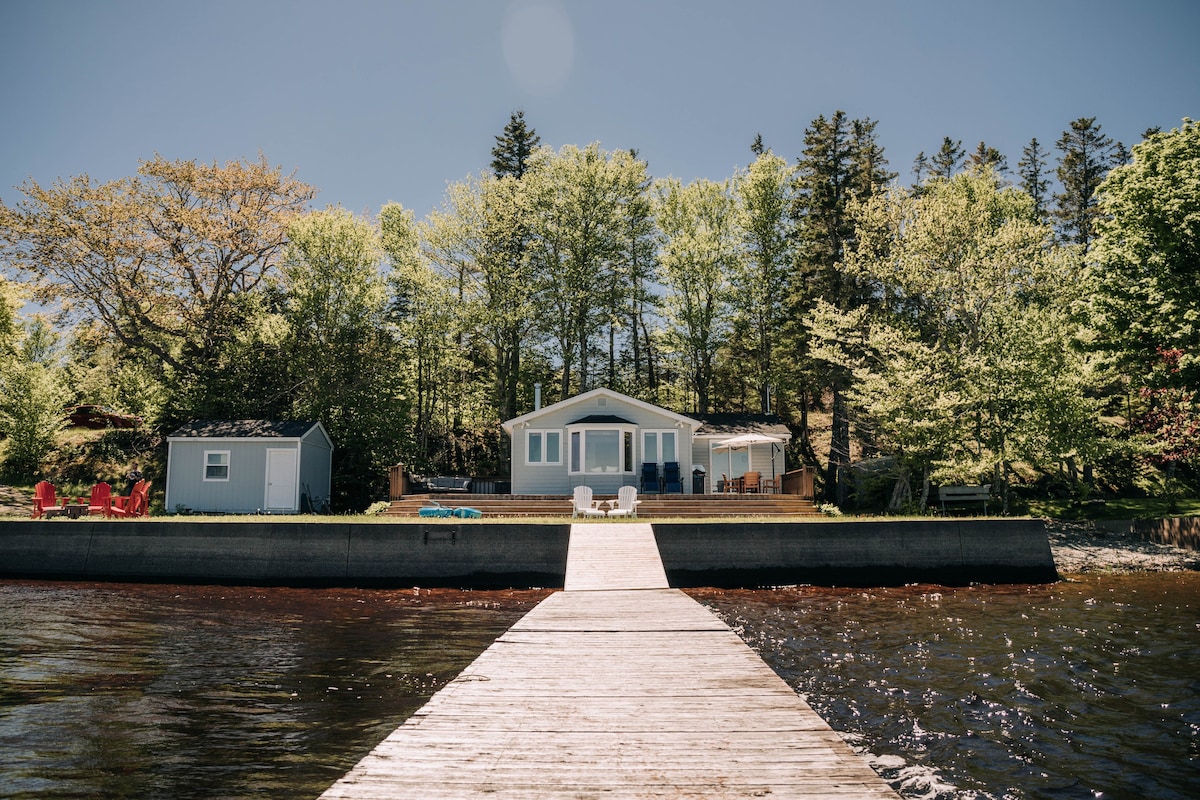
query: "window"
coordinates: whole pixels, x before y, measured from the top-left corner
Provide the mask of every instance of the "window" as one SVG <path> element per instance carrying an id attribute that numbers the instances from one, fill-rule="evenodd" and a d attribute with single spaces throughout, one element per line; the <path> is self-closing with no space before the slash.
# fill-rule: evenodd
<path id="1" fill-rule="evenodd" d="M 204 451 L 204 481 L 229 481 L 230 451 Z"/>
<path id="2" fill-rule="evenodd" d="M 574 473 L 599 474 L 633 473 L 634 451 L 634 430 L 621 427 L 607 427 L 605 428 L 589 428 L 570 431 L 570 459 L 569 472 Z"/>
<path id="3" fill-rule="evenodd" d="M 526 464 L 561 464 L 561 431 L 555 430 L 529 430 L 527 434 Z"/>
<path id="4" fill-rule="evenodd" d="M 657 431 L 649 430 L 643 432 L 642 461 L 646 463 L 657 463 L 678 462 L 676 442 L 677 442 L 677 431 L 671 430 L 665 430 Z"/>
<path id="5" fill-rule="evenodd" d="M 620 462 L 620 432 L 616 430 L 587 430 L 585 434 L 584 472 L 592 473 L 617 472 L 617 466 Z"/>

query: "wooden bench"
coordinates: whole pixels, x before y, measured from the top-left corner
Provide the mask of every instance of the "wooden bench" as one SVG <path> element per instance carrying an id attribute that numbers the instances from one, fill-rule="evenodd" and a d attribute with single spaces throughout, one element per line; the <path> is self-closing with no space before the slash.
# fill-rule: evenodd
<path id="1" fill-rule="evenodd" d="M 945 512 L 947 504 L 954 505 L 960 504 L 965 505 L 976 503 L 982 503 L 984 513 L 986 514 L 988 501 L 990 500 L 990 494 L 991 484 L 979 486 L 942 486 L 938 488 L 938 498 L 943 512 Z"/>

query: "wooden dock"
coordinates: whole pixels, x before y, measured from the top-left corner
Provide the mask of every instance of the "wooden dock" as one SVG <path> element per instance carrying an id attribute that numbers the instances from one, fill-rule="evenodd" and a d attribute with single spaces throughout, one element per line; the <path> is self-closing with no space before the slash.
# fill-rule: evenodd
<path id="1" fill-rule="evenodd" d="M 546 599 L 494 643 L 481 656 L 322 796 L 327 800 L 372 800 L 382 798 L 518 798 L 525 800 L 576 798 L 897 798 L 896 794 L 727 626 L 684 593 L 669 589 L 649 524 L 573 525 L 565 590 Z"/>

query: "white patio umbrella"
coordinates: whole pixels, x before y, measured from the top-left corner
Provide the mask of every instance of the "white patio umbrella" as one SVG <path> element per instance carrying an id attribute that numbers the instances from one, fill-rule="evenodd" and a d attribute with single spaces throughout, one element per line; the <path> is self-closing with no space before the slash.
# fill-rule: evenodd
<path id="1" fill-rule="evenodd" d="M 713 448 L 713 452 L 729 452 L 736 449 L 747 448 L 754 444 L 770 443 L 772 447 L 771 451 L 772 473 L 772 480 L 775 480 L 775 459 L 776 445 L 782 444 L 784 440 L 773 436 L 757 433 L 747 433 L 716 443 Z M 729 470 L 731 471 L 731 455 Z"/>

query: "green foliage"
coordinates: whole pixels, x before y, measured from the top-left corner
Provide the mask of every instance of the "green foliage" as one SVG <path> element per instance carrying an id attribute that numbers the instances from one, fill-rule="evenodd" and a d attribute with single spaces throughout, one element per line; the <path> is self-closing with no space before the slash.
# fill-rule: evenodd
<path id="1" fill-rule="evenodd" d="M 531 286 L 538 306 L 536 320 L 540 332 L 546 337 L 561 368 L 560 389 L 563 396 L 595 386 L 593 355 L 598 339 L 613 320 L 625 318 L 636 287 L 629 277 L 631 273 L 628 222 L 631 212 L 644 213 L 643 193 L 647 183 L 646 164 L 627 151 L 604 152 L 596 143 L 583 149 L 566 145 L 556 153 L 546 148 L 537 151 L 522 183 L 528 194 L 531 209 L 529 254 L 533 278 Z"/>
<path id="2" fill-rule="evenodd" d="M 789 457 L 828 466 L 825 497 L 842 506 L 872 481 L 851 476 L 850 461 L 864 462 L 890 508 L 921 508 L 931 481 L 982 482 L 1083 496 L 1108 482 L 1132 487 L 1161 467 L 1174 481 L 1190 478 L 1200 344 L 1197 286 L 1200 150 L 1194 123 L 1172 132 L 1151 131 L 1128 160 L 1091 119 L 1077 120 L 1060 142 L 1059 243 L 1046 225 L 1048 188 L 1044 151 L 1033 139 L 1019 165 L 1020 190 L 1001 183 L 1004 157 L 981 141 L 964 174 L 962 143 L 947 138 L 932 159 L 918 156 L 919 185 L 909 192 L 895 186 L 872 122 L 839 112 L 812 122 L 794 168 L 755 139 L 753 163 L 727 181 L 653 181 L 635 151 L 543 146 L 518 111 L 495 141 L 491 171 L 450 184 L 442 207 L 419 222 L 398 203 L 381 208 L 377 223 L 337 208 L 308 212 L 312 190 L 260 161 L 219 166 L 154 158 L 130 178 L 98 184 L 83 175 L 45 188 L 29 181 L 15 207 L 0 205 L 0 349 L 9 415 L 9 437 L 55 426 L 64 401 L 105 403 L 151 420 L 151 436 L 192 418 L 320 418 L 336 440 L 335 504 L 360 509 L 382 490 L 387 467 L 400 461 L 423 473 L 504 474 L 509 455 L 497 422 L 529 410 L 536 382 L 546 404 L 601 384 L 678 411 L 747 410 L 782 412 L 796 433 Z M 47 457 L 41 443 L 5 443 L 25 469 L 58 469 L 86 479 L 146 443 L 74 443 Z M 18 317 L 18 299 L 33 294 L 56 311 L 67 349 L 60 352 L 54 327 Z M 816 454 L 807 415 L 827 412 L 828 454 Z"/>
<path id="3" fill-rule="evenodd" d="M 1113 170 L 1098 189 L 1100 217 L 1092 265 L 1099 286 L 1094 298 L 1092 322 L 1100 334 L 1099 346 L 1113 357 L 1117 366 L 1136 386 L 1200 388 L 1200 125 L 1186 119 L 1181 127 L 1168 133 L 1157 133 L 1133 148 L 1133 162 Z"/>
<path id="4" fill-rule="evenodd" d="M 973 171 L 929 182 L 919 196 L 900 188 L 853 206 L 859 225 L 858 246 L 848 254 L 845 268 L 874 285 L 886 304 L 873 314 L 864 307 L 842 318 L 828 305 L 818 307 L 810 322 L 814 337 L 823 343 L 817 356 L 852 370 L 856 382 L 849 395 L 871 440 L 924 480 L 951 482 L 989 482 L 1005 488 L 1017 459 L 1041 465 L 1096 450 L 1098 409 L 1087 400 L 1087 363 L 1070 355 L 1072 324 L 1062 311 L 1080 289 L 1071 262 L 1055 256 L 1048 228 L 1039 224 L 1028 194 L 1000 187 L 991 171 Z"/>
<path id="5" fill-rule="evenodd" d="M 675 179 L 666 179 L 657 185 L 656 218 L 665 239 L 660 255 L 662 283 L 669 289 L 663 309 L 667 324 L 665 345 L 674 356 L 695 395 L 697 410 L 706 414 L 710 409 L 715 358 L 730 329 L 732 292 L 729 276 L 740 269 L 741 256 L 735 222 L 736 204 L 728 183 L 699 180 L 685 186 Z"/>
<path id="6" fill-rule="evenodd" d="M 41 465 L 55 445 L 55 434 L 64 427 L 63 409 L 66 393 L 57 369 L 47 364 L 19 356 L 0 357 L 0 437 L 7 439 L 4 453 L 3 472 L 6 478 L 23 484 L 33 478 L 42 476 Z"/>
<path id="7" fill-rule="evenodd" d="M 334 442 L 334 509 L 364 507 L 397 455 L 404 428 L 394 423 L 404 416 L 405 406 L 399 401 L 401 362 L 388 326 L 388 289 L 380 269 L 384 251 L 376 227 L 342 208 L 331 208 L 299 217 L 290 224 L 278 282 L 280 296 L 289 391 L 288 418 L 322 421 Z"/>
<path id="8" fill-rule="evenodd" d="M 129 350 L 150 355 L 184 378 L 203 379 L 217 363 L 231 331 L 243 322 L 237 295 L 254 289 L 271 270 L 283 248 L 287 223 L 312 197 L 312 189 L 285 176 L 262 160 L 254 163 L 236 162 L 223 166 L 155 158 L 140 165 L 138 176 L 96 185 L 85 175 L 44 188 L 32 180 L 20 188 L 24 198 L 14 209 L 0 205 L 0 232 L 6 245 L 5 260 L 37 277 L 38 299 L 61 303 L 72 316 L 99 322 Z"/>
<path id="9" fill-rule="evenodd" d="M 1057 203 L 1055 211 L 1063 240 L 1088 250 L 1095 237 L 1096 225 L 1100 217 L 1096 193 L 1103 179 L 1114 162 L 1114 149 L 1112 139 L 1104 134 L 1093 117 L 1076 119 L 1058 140 L 1057 147 L 1061 154 L 1057 175 L 1063 191 L 1054 196 Z"/>
<path id="10" fill-rule="evenodd" d="M 782 374 L 779 353 L 783 346 L 780 336 L 786 317 L 788 269 L 793 261 L 792 228 L 789 212 L 793 201 L 793 170 L 785 160 L 767 150 L 759 154 L 744 176 L 739 176 L 733 187 L 738 203 L 736 220 L 743 256 L 736 261 L 731 272 L 734 327 L 739 333 L 737 339 L 747 345 L 749 374 L 758 395 L 757 411 L 768 413 L 770 388 L 781 384 Z"/>
<path id="11" fill-rule="evenodd" d="M 518 110 L 511 115 L 509 123 L 505 127 L 502 135 L 495 137 L 496 143 L 492 150 L 493 159 L 491 165 L 495 177 L 511 177 L 519 180 L 528 169 L 530 158 L 540 143 L 540 138 L 533 129 L 526 125 L 523 110 Z"/>

